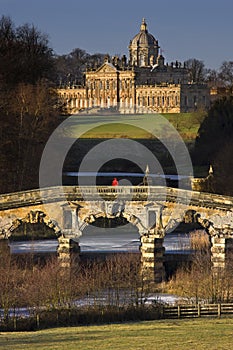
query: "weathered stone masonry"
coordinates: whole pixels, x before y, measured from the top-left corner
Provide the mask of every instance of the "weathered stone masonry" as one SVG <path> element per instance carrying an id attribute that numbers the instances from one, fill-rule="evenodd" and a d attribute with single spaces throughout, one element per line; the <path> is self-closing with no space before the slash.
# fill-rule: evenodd
<path id="1" fill-rule="evenodd" d="M 90 224 L 100 217 L 112 218 L 121 216 L 138 228 L 141 239 L 141 248 L 142 270 L 146 280 L 160 282 L 164 279 L 163 257 L 164 253 L 163 242 L 164 236 L 181 222 L 197 222 L 205 228 L 210 237 L 211 243 L 211 254 L 213 268 L 224 268 L 226 263 L 228 248 L 232 243 L 233 235 L 233 198 L 224 196 L 156 186 L 136 186 L 128 187 L 120 186 L 116 188 L 110 187 L 84 187 L 70 186 L 68 187 L 58 187 L 14 193 L 0 196 L 0 227 L 1 239 L 7 239 L 14 234 L 14 229 L 22 223 L 27 221 L 32 223 L 41 222 L 45 223 L 60 236 L 58 254 L 63 266 L 69 266 L 71 254 L 79 254 L 78 240 L 86 226 Z"/>

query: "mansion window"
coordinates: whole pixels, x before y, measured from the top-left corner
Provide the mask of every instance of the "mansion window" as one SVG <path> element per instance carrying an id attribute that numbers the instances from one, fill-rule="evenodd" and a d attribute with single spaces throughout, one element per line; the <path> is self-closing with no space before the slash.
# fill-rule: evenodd
<path id="1" fill-rule="evenodd" d="M 109 85 L 109 80 L 107 80 L 106 83 L 106 89 L 109 90 L 110 84 Z"/>

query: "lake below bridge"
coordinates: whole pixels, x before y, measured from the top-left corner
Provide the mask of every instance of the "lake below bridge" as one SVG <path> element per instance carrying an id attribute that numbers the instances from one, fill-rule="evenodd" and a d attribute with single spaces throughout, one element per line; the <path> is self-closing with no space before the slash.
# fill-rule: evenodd
<path id="1" fill-rule="evenodd" d="M 140 239 L 137 231 L 128 232 L 124 229 L 122 230 L 118 228 L 112 229 L 106 233 L 107 229 L 103 229 L 90 226 L 88 228 L 88 232 L 84 232 L 83 236 L 80 237 L 79 241 L 81 253 L 103 253 L 132 252 L 134 253 L 139 251 L 140 245 Z M 55 239 L 51 240 L 47 240 L 13 241 L 9 243 L 11 252 L 12 254 L 43 253 L 55 253 L 59 242 Z M 164 244 L 165 252 L 171 254 L 187 254 L 191 252 L 190 235 L 186 234 L 171 233 L 164 237 Z"/>

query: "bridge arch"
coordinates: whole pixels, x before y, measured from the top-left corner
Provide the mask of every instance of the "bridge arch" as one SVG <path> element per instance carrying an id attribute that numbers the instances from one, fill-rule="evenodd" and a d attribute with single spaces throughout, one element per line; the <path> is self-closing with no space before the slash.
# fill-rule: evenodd
<path id="1" fill-rule="evenodd" d="M 93 224 L 94 222 L 100 218 L 105 218 L 109 219 L 120 218 L 126 219 L 127 222 L 133 226 L 137 228 L 138 232 L 141 237 L 146 231 L 146 229 L 142 222 L 140 218 L 136 216 L 129 212 L 123 212 L 119 214 L 108 216 L 107 217 L 105 212 L 99 212 L 96 214 L 88 214 L 82 221 L 82 223 L 79 228 L 79 234 L 82 235 L 83 230 L 89 225 Z"/>
<path id="2" fill-rule="evenodd" d="M 205 231 L 209 238 L 211 255 L 211 259 L 212 267 L 217 269 L 226 267 L 225 266 L 228 258 L 233 250 L 233 230 L 232 226 L 233 222 L 233 216 L 232 211 L 218 211 L 211 208 L 192 207 L 186 211 L 184 217 L 180 216 L 179 221 L 180 223 L 195 224 L 199 224 L 201 228 Z M 170 222 L 169 229 L 172 229 L 172 225 L 176 226 L 176 222 Z"/>
<path id="3" fill-rule="evenodd" d="M 124 202 L 113 201 L 115 202 L 93 203 L 86 210 L 84 206 L 77 209 L 77 207 L 73 209 L 78 222 L 74 227 L 78 225 L 79 237 L 81 236 L 84 229 L 89 225 L 93 223 L 101 217 L 110 219 L 113 218 L 121 218 L 126 219 L 126 221 L 137 229 L 140 239 L 140 248 L 143 278 L 149 281 L 154 281 L 159 283 L 165 278 L 165 268 L 163 262 L 164 249 L 163 244 L 163 230 L 161 227 L 161 206 L 153 202 L 137 202 L 136 206 L 130 202 L 126 201 Z"/>
<path id="4" fill-rule="evenodd" d="M 139 232 L 138 226 L 129 221 L 124 217 L 122 215 L 117 217 L 111 218 L 107 218 L 103 215 L 97 215 L 93 221 L 93 217 L 87 219 L 93 222 L 85 223 L 82 227 L 82 234 L 79 238 L 80 251 L 84 253 L 88 251 L 89 252 L 105 251 L 112 254 L 118 253 L 140 253 L 141 240 L 141 236 Z"/>
<path id="5" fill-rule="evenodd" d="M 26 214 L 27 215 L 20 218 L 11 218 L 10 224 L 8 226 L 4 233 L 5 237 L 3 238 L 8 239 L 9 239 L 14 236 L 14 232 L 22 226 L 25 225 L 40 225 L 45 227 L 51 230 L 53 230 L 55 238 L 59 236 L 61 232 L 61 229 L 58 224 L 55 220 L 49 218 L 47 214 L 44 211 L 40 210 L 31 210 Z"/>

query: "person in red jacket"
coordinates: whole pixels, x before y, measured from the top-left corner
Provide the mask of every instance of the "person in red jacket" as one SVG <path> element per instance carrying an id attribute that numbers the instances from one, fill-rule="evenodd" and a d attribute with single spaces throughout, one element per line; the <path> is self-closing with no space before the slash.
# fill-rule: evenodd
<path id="1" fill-rule="evenodd" d="M 112 186 L 118 186 L 119 183 L 118 182 L 117 178 L 114 178 L 112 182 Z"/>

